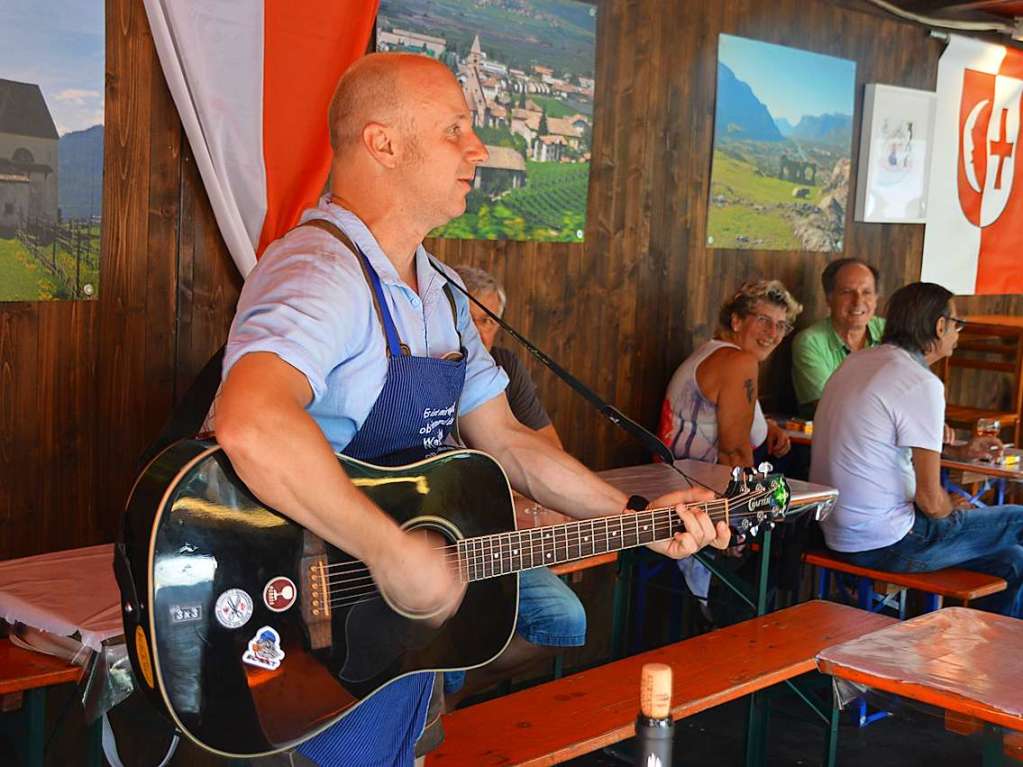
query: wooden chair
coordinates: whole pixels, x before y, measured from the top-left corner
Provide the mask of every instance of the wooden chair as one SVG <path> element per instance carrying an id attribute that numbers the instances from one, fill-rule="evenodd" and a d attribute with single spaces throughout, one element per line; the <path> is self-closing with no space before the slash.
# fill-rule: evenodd
<path id="1" fill-rule="evenodd" d="M 1011 430 L 1013 442 L 1020 443 L 1020 420 L 1023 409 L 1023 318 L 1003 315 L 974 315 L 966 318 L 968 323 L 961 332 L 955 353 L 938 363 L 938 373 L 946 385 L 946 419 L 951 425 L 972 429 L 979 418 L 997 418 L 1005 429 Z M 991 371 L 1010 374 L 1012 378 L 1011 399 L 1010 406 L 1003 410 L 952 401 L 949 397 L 951 374 L 953 368 Z"/>
<path id="2" fill-rule="evenodd" d="M 892 624 L 894 619 L 823 601 L 812 601 L 634 656 L 448 714 L 444 716 L 445 742 L 427 757 L 427 767 L 472 767 L 556 764 L 633 736 L 639 705 L 639 683 L 642 665 L 651 661 L 673 666 L 672 718 L 679 719 L 754 693 L 815 669 L 817 653 L 828 646 L 858 637 Z"/>

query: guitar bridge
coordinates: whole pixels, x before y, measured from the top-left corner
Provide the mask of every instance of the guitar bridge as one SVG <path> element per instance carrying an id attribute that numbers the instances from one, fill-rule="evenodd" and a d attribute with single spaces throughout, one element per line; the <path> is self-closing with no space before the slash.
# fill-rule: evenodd
<path id="1" fill-rule="evenodd" d="M 326 546 L 321 539 L 307 530 L 304 532 L 303 553 L 300 565 L 301 579 L 301 610 L 308 634 L 311 649 L 315 650 L 329 648 L 332 644 L 329 574 Z"/>

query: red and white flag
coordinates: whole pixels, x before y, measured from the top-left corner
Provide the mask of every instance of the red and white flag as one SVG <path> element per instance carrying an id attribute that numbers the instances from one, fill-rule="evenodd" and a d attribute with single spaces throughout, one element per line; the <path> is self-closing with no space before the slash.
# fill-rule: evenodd
<path id="1" fill-rule="evenodd" d="M 1023 51 L 953 35 L 939 62 L 934 137 L 921 280 L 942 284 L 959 295 L 1023 293 L 1023 153 L 1018 150 L 1023 92 Z"/>
<path id="2" fill-rule="evenodd" d="M 234 261 L 245 277 L 266 245 L 296 223 L 301 210 L 313 204 L 324 189 L 331 161 L 326 111 L 338 78 L 368 47 L 379 0 L 333 0 L 326 2 L 267 0 L 143 0 L 159 58 L 222 233 Z"/>

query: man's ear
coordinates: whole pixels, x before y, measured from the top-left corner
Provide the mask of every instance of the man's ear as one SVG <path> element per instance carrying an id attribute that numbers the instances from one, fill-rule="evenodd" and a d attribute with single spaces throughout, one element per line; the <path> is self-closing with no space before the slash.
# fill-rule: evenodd
<path id="1" fill-rule="evenodd" d="M 387 126 L 380 123 L 372 122 L 363 127 L 362 140 L 371 157 L 386 168 L 395 168 L 398 164 L 398 148 L 394 140 L 393 130 Z"/>

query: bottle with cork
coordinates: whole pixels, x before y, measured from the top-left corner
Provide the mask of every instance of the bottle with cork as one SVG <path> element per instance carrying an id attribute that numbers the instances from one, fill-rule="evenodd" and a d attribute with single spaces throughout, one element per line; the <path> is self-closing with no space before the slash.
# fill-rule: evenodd
<path id="1" fill-rule="evenodd" d="M 667 664 L 649 663 L 642 666 L 641 679 L 640 711 L 636 721 L 637 749 L 635 767 L 671 767 L 674 729 L 671 713 L 672 669 Z"/>

